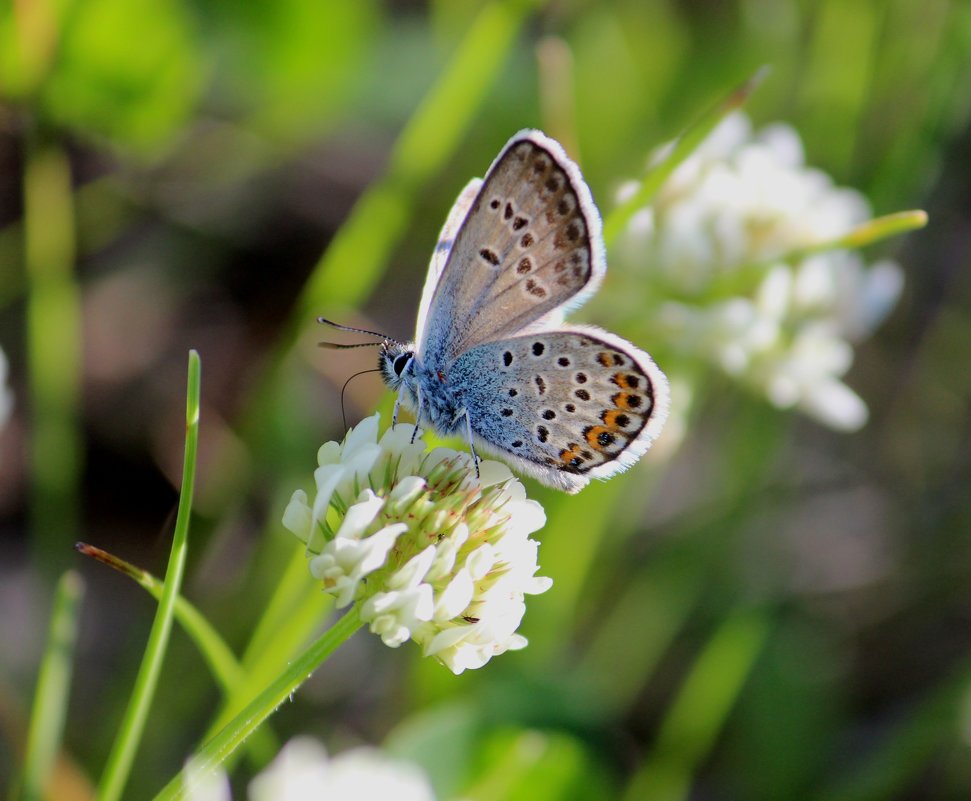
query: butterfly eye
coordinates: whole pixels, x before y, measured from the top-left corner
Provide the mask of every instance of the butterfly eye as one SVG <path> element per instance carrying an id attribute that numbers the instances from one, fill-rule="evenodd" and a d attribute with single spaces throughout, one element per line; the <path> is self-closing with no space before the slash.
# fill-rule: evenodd
<path id="1" fill-rule="evenodd" d="M 393 364 L 393 368 L 395 375 L 400 377 L 412 358 L 412 353 L 404 353 L 395 358 Z"/>

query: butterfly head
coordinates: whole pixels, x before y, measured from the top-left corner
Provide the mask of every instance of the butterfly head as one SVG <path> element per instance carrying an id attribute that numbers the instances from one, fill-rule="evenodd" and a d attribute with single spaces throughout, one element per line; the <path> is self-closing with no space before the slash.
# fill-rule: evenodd
<path id="1" fill-rule="evenodd" d="M 404 380 L 406 373 L 414 358 L 415 349 L 413 344 L 386 340 L 381 345 L 378 367 L 386 383 L 393 390 L 397 390 Z"/>

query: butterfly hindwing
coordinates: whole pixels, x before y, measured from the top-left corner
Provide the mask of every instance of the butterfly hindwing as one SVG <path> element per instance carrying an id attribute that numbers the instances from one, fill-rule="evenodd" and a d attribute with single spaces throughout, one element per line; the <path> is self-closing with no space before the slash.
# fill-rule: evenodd
<path id="1" fill-rule="evenodd" d="M 476 346 L 457 358 L 448 381 L 458 389 L 478 443 L 547 483 L 572 492 L 584 487 L 591 478 L 605 478 L 631 465 L 649 447 L 664 421 L 668 405 L 667 380 L 648 355 L 623 339 L 591 327 L 574 326 L 558 330 L 542 331 Z"/>
<path id="2" fill-rule="evenodd" d="M 513 137 L 490 168 L 453 242 L 417 334 L 418 356 L 428 363 L 445 366 L 466 350 L 479 343 L 510 336 L 539 325 L 567 305 L 576 306 L 595 290 L 605 270 L 600 218 L 587 187 L 575 165 L 555 141 L 536 131 L 525 131 Z"/>

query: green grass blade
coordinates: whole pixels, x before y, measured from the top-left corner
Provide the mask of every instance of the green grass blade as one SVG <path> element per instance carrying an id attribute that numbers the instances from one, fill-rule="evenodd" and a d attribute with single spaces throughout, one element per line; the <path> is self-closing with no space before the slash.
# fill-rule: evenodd
<path id="1" fill-rule="evenodd" d="M 768 67 L 762 67 L 750 78 L 685 130 L 674 143 L 667 155 L 644 176 L 636 192 L 624 202 L 619 205 L 605 218 L 603 228 L 604 238 L 608 247 L 612 244 L 637 211 L 650 203 L 672 173 L 705 139 L 718 124 L 730 113 L 743 105 L 768 74 Z"/>
<path id="2" fill-rule="evenodd" d="M 654 751 L 636 773 L 625 795 L 629 801 L 681 801 L 689 796 L 692 777 L 703 758 L 708 754 L 730 711 L 769 633 L 770 622 L 765 611 L 742 610 L 729 615 L 714 634 L 690 672 L 661 726 Z"/>
<path id="3" fill-rule="evenodd" d="M 861 224 L 845 234 L 837 238 L 786 256 L 785 260 L 797 259 L 812 253 L 836 249 L 854 249 L 861 248 L 887 238 L 925 227 L 928 221 L 928 214 L 922 210 L 907 210 L 877 217 Z"/>
<path id="4" fill-rule="evenodd" d="M 285 671 L 214 737 L 205 744 L 191 759 L 193 780 L 200 780 L 217 771 L 226 759 L 275 711 L 277 707 L 290 697 L 309 676 L 344 642 L 362 625 L 357 608 L 353 607 L 287 667 Z M 156 797 L 155 801 L 174 801 L 185 798 L 188 792 L 187 781 L 180 771 Z"/>
<path id="5" fill-rule="evenodd" d="M 130 700 L 100 781 L 96 798 L 100 801 L 118 801 L 126 784 L 145 725 L 160 673 L 172 626 L 173 617 L 185 567 L 198 442 L 200 394 L 200 360 L 197 352 L 189 351 L 187 390 L 185 449 L 181 490 L 173 541 L 166 573 L 164 590 L 155 616 L 147 645 Z"/>
<path id="6" fill-rule="evenodd" d="M 46 797 L 45 790 L 53 769 L 62 738 L 68 702 L 79 613 L 84 587 L 81 577 L 72 570 L 63 574 L 56 588 L 48 640 L 42 661 L 30 720 L 20 796 L 23 801 L 39 801 Z"/>
<path id="7" fill-rule="evenodd" d="M 378 279 L 393 245 L 405 232 L 412 213 L 413 199 L 424 183 L 444 165 L 456 150 L 489 89 L 493 84 L 524 21 L 535 2 L 494 2 L 486 5 L 473 22 L 450 62 L 403 129 L 394 147 L 386 175 L 363 194 L 316 267 L 297 307 L 297 325 L 313 318 L 325 308 L 359 303 L 368 295 Z"/>
<path id="8" fill-rule="evenodd" d="M 729 297 L 736 294 L 750 292 L 764 277 L 768 269 L 778 263 L 796 264 L 810 255 L 837 249 L 858 249 L 890 237 L 923 228 L 928 222 L 927 212 L 920 210 L 907 210 L 881 216 L 864 222 L 838 237 L 806 247 L 783 252 L 769 258 L 746 265 L 732 272 L 715 278 L 710 282 L 707 291 L 710 297 Z"/>
<path id="9" fill-rule="evenodd" d="M 69 160 L 63 150 L 35 130 L 27 135 L 23 181 L 24 201 L 23 232 L 27 283 L 26 340 L 31 413 L 30 438 L 31 503 L 30 511 L 34 553 L 40 565 L 57 571 L 67 565 L 70 543 L 74 539 L 78 516 L 78 483 L 81 466 L 82 442 L 78 425 L 81 377 L 81 295 L 72 272 L 75 255 L 74 210 Z"/>

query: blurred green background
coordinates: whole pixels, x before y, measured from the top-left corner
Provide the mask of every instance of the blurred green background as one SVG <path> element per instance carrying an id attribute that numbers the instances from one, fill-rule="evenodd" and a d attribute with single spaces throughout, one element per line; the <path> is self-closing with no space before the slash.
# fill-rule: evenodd
<path id="1" fill-rule="evenodd" d="M 335 750 L 360 742 L 381 743 L 424 764 L 443 799 L 918 799 L 971 797 L 971 557 L 969 482 L 971 295 L 967 266 L 971 229 L 971 4 L 944 0 L 661 0 L 602 2 L 379 2 L 375 0 L 35 0 L 5 3 L 0 12 L 0 338 L 16 405 L 0 440 L 0 787 L 17 773 L 56 577 L 73 565 L 86 579 L 73 684 L 53 799 L 89 799 L 124 709 L 156 604 L 124 578 L 74 553 L 75 540 L 89 541 L 161 575 L 167 558 L 182 454 L 186 351 L 197 348 L 203 362 L 201 456 L 186 594 L 242 654 L 295 548 L 278 521 L 291 490 L 308 484 L 319 444 L 342 435 L 340 388 L 347 376 L 373 365 L 371 351 L 321 351 L 317 314 L 408 338 L 434 239 L 456 194 L 520 127 L 539 126 L 568 145 L 605 211 L 619 182 L 641 173 L 646 156 L 765 63 L 773 70 L 746 106 L 756 123 L 785 119 L 803 134 L 808 161 L 868 195 L 877 214 L 921 206 L 931 213 L 928 229 L 870 249 L 898 259 L 907 274 L 904 297 L 887 324 L 861 349 L 847 381 L 870 405 L 871 423 L 857 435 L 836 434 L 709 376 L 680 449 L 571 498 L 527 484 L 548 510 L 539 562 L 555 587 L 529 603 L 523 629 L 531 646 L 456 678 L 409 645 L 392 652 L 367 633 L 356 636 L 270 722 L 277 738 L 313 733 Z M 219 692 L 191 642 L 177 629 L 126 798 L 150 798 L 181 765 L 220 708 Z M 350 424 L 391 400 L 374 375 L 351 382 L 344 402 Z M 314 590 L 301 572 L 282 608 L 296 616 Z M 272 751 L 253 749 L 236 772 L 241 785 Z M 612 324 L 601 304 L 595 323 Z"/>

